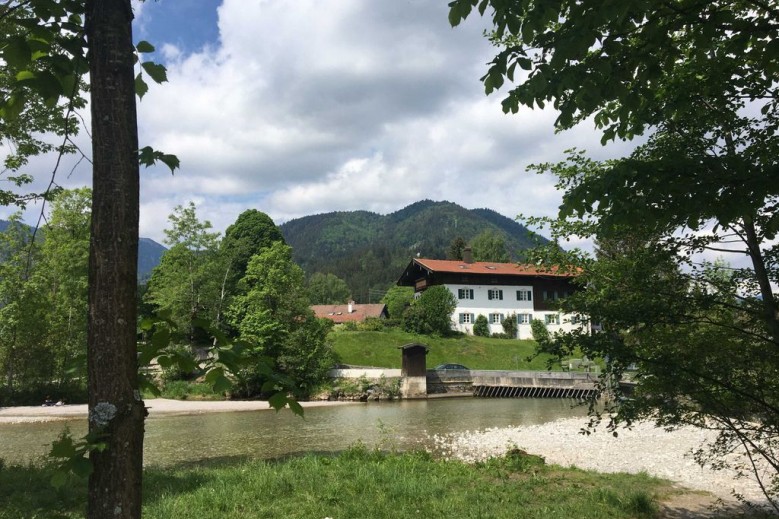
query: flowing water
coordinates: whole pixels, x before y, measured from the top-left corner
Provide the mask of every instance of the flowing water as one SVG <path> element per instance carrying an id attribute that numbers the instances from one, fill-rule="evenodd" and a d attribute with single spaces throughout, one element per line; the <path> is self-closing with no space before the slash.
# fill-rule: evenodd
<path id="1" fill-rule="evenodd" d="M 287 410 L 277 413 L 270 411 L 251 411 L 148 418 L 146 422 L 144 464 L 164 466 L 209 459 L 250 458 L 274 458 L 308 452 L 337 452 L 360 442 L 368 447 L 393 448 L 404 450 L 428 446 L 428 435 L 519 425 L 538 424 L 565 417 L 584 415 L 586 410 L 580 406 L 572 408 L 573 401 L 560 399 L 493 399 L 457 398 L 406 401 L 312 408 L 306 409 L 304 420 Z M 66 425 L 75 438 L 85 434 L 86 424 L 83 420 L 0 425 L 0 459 L 14 463 L 34 461 L 47 453 L 53 441 Z"/>

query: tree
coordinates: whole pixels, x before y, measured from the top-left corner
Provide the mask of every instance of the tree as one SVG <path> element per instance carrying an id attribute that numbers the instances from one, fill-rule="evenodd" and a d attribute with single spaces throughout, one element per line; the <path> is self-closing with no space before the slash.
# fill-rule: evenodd
<path id="1" fill-rule="evenodd" d="M 493 43 L 502 48 L 483 79 L 488 93 L 500 87 L 506 79 L 519 81 L 503 102 L 504 111 L 516 113 L 521 105 L 542 107 L 550 101 L 559 112 L 556 128 L 566 129 L 589 117 L 603 130 L 603 141 L 632 137 L 651 127 L 653 135 L 628 158 L 604 163 L 591 162 L 575 152 L 566 163 L 535 168 L 556 174 L 565 197 L 552 231 L 558 240 L 575 236 L 597 238 L 602 248 L 596 261 L 584 254 L 548 251 L 547 260 L 584 267 L 584 290 L 563 302 L 568 311 L 587 313 L 605 332 L 596 334 L 563 334 L 550 339 L 548 348 L 565 353 L 579 344 L 587 354 L 609 355 L 608 375 L 617 378 L 628 362 L 637 361 L 643 389 L 633 401 L 615 407 L 617 421 L 652 415 L 663 424 L 714 424 L 721 436 L 713 448 L 714 457 L 735 446 L 777 468 L 774 439 L 779 431 L 776 389 L 768 374 L 777 367 L 775 353 L 779 344 L 779 320 L 772 285 L 779 277 L 775 237 L 779 224 L 776 207 L 779 190 L 775 181 L 779 148 L 776 74 L 779 51 L 779 13 L 772 4 L 761 2 L 626 2 L 592 5 L 568 0 L 553 5 L 519 1 L 512 2 L 457 0 L 451 3 L 450 20 L 458 24 L 478 2 L 480 12 L 493 7 Z M 746 256 L 751 268 L 735 268 L 729 276 L 716 275 L 695 256 L 708 251 Z M 767 495 L 776 489 L 767 481 Z"/>
<path id="2" fill-rule="evenodd" d="M 476 318 L 474 323 L 473 332 L 475 336 L 488 337 L 490 336 L 489 328 L 489 324 L 486 316 L 479 314 Z"/>
<path id="3" fill-rule="evenodd" d="M 447 259 L 454 260 L 463 260 L 463 252 L 467 245 L 464 239 L 458 236 L 451 243 L 447 252 Z"/>
<path id="4" fill-rule="evenodd" d="M 350 296 L 350 291 L 348 286 L 345 281 L 333 274 L 329 273 L 325 274 L 318 272 L 312 274 L 308 281 L 308 292 L 310 300 L 312 304 L 344 304 Z"/>
<path id="5" fill-rule="evenodd" d="M 136 354 L 136 304 L 139 204 L 139 183 L 138 140 L 135 95 L 134 58 L 131 23 L 133 16 L 129 0 L 86 0 L 85 33 L 88 45 L 92 131 L 93 193 L 89 280 L 88 384 L 89 388 L 90 432 L 103 436 L 107 449 L 90 454 L 93 470 L 89 477 L 88 518 L 139 518 L 141 514 L 143 427 L 146 411 L 138 389 Z"/>
<path id="6" fill-rule="evenodd" d="M 227 296 L 224 285 L 227 274 L 227 265 L 220 253 L 219 233 L 209 232 L 212 224 L 208 221 L 198 221 L 195 204 L 191 202 L 187 207 L 177 206 L 169 217 L 171 227 L 165 230 L 166 238 L 165 243 L 171 248 L 163 254 L 160 265 L 154 269 L 152 276 L 148 283 L 145 300 L 160 309 L 164 308 L 171 311 L 171 319 L 176 323 L 179 330 L 188 330 L 190 347 L 198 342 L 195 328 L 191 323 L 196 319 L 203 319 L 218 324 L 221 319 L 221 309 Z M 207 341 L 208 337 L 201 337 L 200 342 Z"/>
<path id="7" fill-rule="evenodd" d="M 0 256 L 4 259 L 0 273 L 4 282 L 0 284 L 0 369 L 6 376 L 4 380 L 7 396 L 17 403 L 39 402 L 45 392 L 60 397 L 72 397 L 71 389 L 79 390 L 80 383 L 71 383 L 84 375 L 86 354 L 87 284 L 91 191 L 85 188 L 71 191 L 60 190 L 53 197 L 48 223 L 37 232 L 38 239 L 33 243 L 33 229 L 21 223 L 18 216 L 14 216 L 2 237 Z"/>
<path id="8" fill-rule="evenodd" d="M 240 333 L 240 338 L 254 344 L 253 355 L 258 358 L 263 355 L 274 359 L 280 372 L 292 378 L 298 395 L 305 395 L 326 376 L 326 371 L 334 364 L 335 358 L 326 339 L 329 329 L 327 324 L 318 322 L 310 308 L 302 269 L 292 261 L 292 249 L 280 241 L 276 241 L 249 260 L 245 277 L 241 281 L 245 292 L 236 296 L 230 309 L 229 316 L 232 326 Z M 246 392 L 250 395 L 258 394 L 269 391 L 262 388 L 267 380 L 267 373 L 249 368 L 245 374 L 243 382 Z"/>
<path id="9" fill-rule="evenodd" d="M 445 336 L 451 332 L 451 316 L 457 306 L 457 301 L 454 295 L 443 285 L 436 285 L 426 289 L 419 298 L 415 299 L 404 315 L 404 327 L 409 331 L 422 334 Z"/>
<path id="10" fill-rule="evenodd" d="M 59 191 L 52 201 L 52 209 L 47 223 L 41 231 L 43 235 L 40 262 L 34 269 L 38 285 L 46 288 L 47 317 L 39 326 L 46 331 L 46 357 L 39 360 L 44 363 L 54 362 L 52 379 L 64 384 L 70 376 L 67 372 L 74 369 L 80 376 L 84 375 L 86 366 L 88 270 L 92 191 L 87 188 Z"/>
<path id="11" fill-rule="evenodd" d="M 689 114 L 691 109 L 715 110 L 727 104 L 750 99 L 753 108 L 749 116 L 775 122 L 777 95 L 774 79 L 777 68 L 777 39 L 779 13 L 771 3 L 750 0 L 721 2 L 687 1 L 661 3 L 632 0 L 593 5 L 575 0 L 563 0 L 552 4 L 518 0 L 455 0 L 450 3 L 449 21 L 455 26 L 465 19 L 476 5 L 482 16 L 490 7 L 494 28 L 490 38 L 500 50 L 482 80 L 488 94 L 500 88 L 506 80 L 519 82 L 508 93 L 503 102 L 504 112 L 518 113 L 520 105 L 542 108 L 550 102 L 560 114 L 554 125 L 565 130 L 590 116 L 604 132 L 604 141 L 617 137 L 630 138 L 648 128 L 674 120 L 677 114 Z"/>
<path id="12" fill-rule="evenodd" d="M 46 322 L 48 306 L 45 299 L 43 287 L 37 282 L 30 282 L 33 275 L 33 267 L 37 265 L 40 255 L 39 249 L 31 245 L 33 237 L 30 229 L 21 223 L 19 214 L 10 218 L 8 228 L 0 234 L 0 256 L 3 260 L 0 264 L 0 367 L 2 371 L 4 392 L 12 402 L 15 391 L 34 385 L 48 379 L 52 374 L 46 360 L 46 327 L 40 324 Z"/>
<path id="13" fill-rule="evenodd" d="M 381 301 L 386 305 L 388 314 L 391 319 L 401 319 L 405 311 L 412 303 L 414 296 L 414 289 L 411 287 L 405 287 L 394 285 L 387 291 Z"/>
<path id="14" fill-rule="evenodd" d="M 276 242 L 285 242 L 281 233 L 269 216 L 257 210 L 251 209 L 241 213 L 234 223 L 227 228 L 222 243 L 222 251 L 230 260 L 230 266 L 234 280 L 241 280 L 246 273 L 248 264 L 251 258 Z"/>
<path id="15" fill-rule="evenodd" d="M 474 261 L 489 262 L 504 263 L 509 261 L 509 256 L 506 250 L 505 239 L 495 231 L 487 230 L 474 237 L 471 243 Z"/>

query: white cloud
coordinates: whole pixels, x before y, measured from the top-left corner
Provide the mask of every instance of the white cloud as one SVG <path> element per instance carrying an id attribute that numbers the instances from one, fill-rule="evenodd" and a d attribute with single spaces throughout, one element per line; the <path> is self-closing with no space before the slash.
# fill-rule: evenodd
<path id="1" fill-rule="evenodd" d="M 503 115 L 498 94 L 486 97 L 479 79 L 496 51 L 482 35 L 486 22 L 475 15 L 455 30 L 448 25 L 446 2 L 381 0 L 225 0 L 218 9 L 219 39 L 188 55 L 178 45 L 161 43 L 158 59 L 166 61 L 170 83 L 152 87 L 139 105 L 140 143 L 179 156 L 183 167 L 174 176 L 161 166 L 142 171 L 142 235 L 161 240 L 166 218 L 176 204 L 199 200 L 199 213 L 222 231 L 244 209 L 255 208 L 269 213 L 277 222 L 322 211 L 363 209 L 387 213 L 424 198 L 444 199 L 469 207 L 490 207 L 512 218 L 517 213 L 550 215 L 560 202 L 550 179 L 524 172 L 528 163 L 561 160 L 563 150 L 572 146 L 585 147 L 601 155 L 620 152 L 598 150 L 599 135 L 588 124 L 556 136 L 553 131 L 554 112 L 522 110 L 519 115 Z M 153 5 L 137 4 L 136 21 L 144 28 L 154 13 Z"/>

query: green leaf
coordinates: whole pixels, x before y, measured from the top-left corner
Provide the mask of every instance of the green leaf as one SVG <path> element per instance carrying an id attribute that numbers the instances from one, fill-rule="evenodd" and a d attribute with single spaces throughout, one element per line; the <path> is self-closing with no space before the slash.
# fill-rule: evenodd
<path id="1" fill-rule="evenodd" d="M 155 47 L 147 41 L 144 40 L 139 42 L 136 46 L 136 51 L 140 53 L 150 53 L 155 51 Z"/>
<path id="2" fill-rule="evenodd" d="M 78 476 L 84 478 L 88 477 L 93 471 L 93 466 L 88 458 L 79 456 L 72 459 L 70 463 L 71 470 Z"/>
<path id="3" fill-rule="evenodd" d="M 153 381 L 150 377 L 141 374 L 138 379 L 139 387 L 140 391 L 148 391 L 158 398 L 161 394 L 161 391 L 157 385 Z"/>
<path id="4" fill-rule="evenodd" d="M 278 412 L 285 407 L 288 402 L 288 398 L 285 392 L 277 392 L 268 399 L 269 405 Z"/>
<path id="5" fill-rule="evenodd" d="M 56 440 L 52 444 L 52 448 L 49 454 L 50 457 L 71 459 L 76 453 L 76 449 L 72 437 L 67 434 L 63 434 Z"/>
<path id="6" fill-rule="evenodd" d="M 221 367 L 216 367 L 207 372 L 204 378 L 207 383 L 213 386 L 216 382 L 219 377 L 224 377 L 224 369 Z"/>
<path id="7" fill-rule="evenodd" d="M 21 82 L 27 80 L 33 79 L 36 77 L 35 73 L 29 70 L 22 70 L 16 74 L 16 81 Z"/>
<path id="8" fill-rule="evenodd" d="M 288 399 L 287 403 L 291 411 L 295 414 L 301 417 L 304 417 L 304 410 L 303 408 L 296 400 L 292 399 Z"/>
<path id="9" fill-rule="evenodd" d="M 157 350 L 161 350 L 167 347 L 170 343 L 171 335 L 170 330 L 166 327 L 161 327 L 156 329 L 151 338 L 151 342 Z"/>
<path id="10" fill-rule="evenodd" d="M 152 62 L 143 62 L 141 66 L 146 73 L 158 84 L 168 81 L 167 80 L 166 68 L 162 65 Z"/>
<path id="11" fill-rule="evenodd" d="M 172 175 L 176 169 L 180 167 L 180 162 L 177 156 L 169 154 L 161 154 L 158 159 L 170 168 Z"/>
<path id="12" fill-rule="evenodd" d="M 7 66 L 14 68 L 25 68 L 31 62 L 32 56 L 31 50 L 25 38 L 21 36 L 13 36 L 7 39 L 6 44 L 1 53 L 3 60 L 5 60 Z"/>
<path id="13" fill-rule="evenodd" d="M 149 88 L 145 81 L 143 79 L 140 73 L 135 77 L 135 91 L 137 96 L 142 99 L 144 95 L 148 92 Z"/>
<path id="14" fill-rule="evenodd" d="M 68 472 L 62 469 L 57 469 L 53 474 L 50 483 L 54 488 L 59 489 L 66 485 Z"/>

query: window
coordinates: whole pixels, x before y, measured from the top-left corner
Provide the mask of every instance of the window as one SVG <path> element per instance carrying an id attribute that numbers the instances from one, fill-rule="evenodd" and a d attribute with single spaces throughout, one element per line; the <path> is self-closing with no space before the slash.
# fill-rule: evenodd
<path id="1" fill-rule="evenodd" d="M 559 314 L 546 314 L 545 317 L 545 324 L 550 325 L 559 325 L 560 323 L 560 319 Z"/>
<path id="2" fill-rule="evenodd" d="M 520 324 L 530 324 L 532 320 L 532 314 L 518 314 L 517 317 L 517 323 Z"/>
<path id="3" fill-rule="evenodd" d="M 555 291 L 545 291 L 547 290 L 543 291 L 543 300 L 545 301 L 552 300 L 556 300 L 559 298 L 558 293 L 555 289 Z"/>
<path id="4" fill-rule="evenodd" d="M 503 291 L 498 289 L 491 289 L 489 290 L 488 291 L 488 299 L 491 300 L 503 300 Z"/>
<path id="5" fill-rule="evenodd" d="M 516 292 L 516 296 L 518 301 L 532 301 L 532 291 L 530 290 L 517 290 Z"/>
<path id="6" fill-rule="evenodd" d="M 504 314 L 494 313 L 490 314 L 489 315 L 489 320 L 490 324 L 500 324 L 503 322 L 504 318 Z"/>
<path id="7" fill-rule="evenodd" d="M 461 299 L 470 299 L 470 300 L 474 299 L 474 293 L 473 289 L 458 289 L 458 298 Z"/>
<path id="8" fill-rule="evenodd" d="M 474 322 L 474 314 L 468 313 L 460 313 L 459 316 L 459 323 L 462 324 L 470 324 Z"/>

